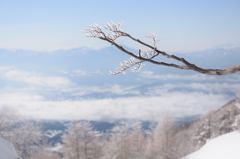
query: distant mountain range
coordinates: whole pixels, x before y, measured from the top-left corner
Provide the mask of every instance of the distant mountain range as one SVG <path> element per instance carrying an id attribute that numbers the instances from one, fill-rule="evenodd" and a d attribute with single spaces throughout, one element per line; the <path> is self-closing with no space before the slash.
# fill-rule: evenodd
<path id="1" fill-rule="evenodd" d="M 27 50 L 12 50 L 0 49 L 0 61 L 1 65 L 10 65 L 17 68 L 32 71 L 46 72 L 57 73 L 60 69 L 70 70 L 81 69 L 87 72 L 98 71 L 102 71 L 105 73 L 117 66 L 120 61 L 127 58 L 125 54 L 115 48 L 111 47 L 96 50 L 85 48 L 78 48 L 66 50 L 58 50 L 50 52 L 42 52 Z M 219 49 L 212 49 L 195 52 L 181 53 L 174 53 L 186 58 L 190 61 L 204 67 L 217 67 L 215 68 L 230 66 L 239 63 L 240 55 L 240 48 Z M 146 68 L 160 71 L 161 72 L 169 69 L 163 67 L 163 69 L 152 65 L 147 65 Z"/>

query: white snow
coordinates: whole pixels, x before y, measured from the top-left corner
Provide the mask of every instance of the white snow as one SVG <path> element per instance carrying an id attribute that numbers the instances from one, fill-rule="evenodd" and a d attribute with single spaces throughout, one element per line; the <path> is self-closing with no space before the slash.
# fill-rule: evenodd
<path id="1" fill-rule="evenodd" d="M 17 159 L 17 154 L 12 144 L 6 140 L 5 140 L 1 138 L 0 139 L 0 159 Z"/>
<path id="2" fill-rule="evenodd" d="M 186 157 L 183 159 L 240 159 L 240 131 L 236 131 L 234 132 L 228 133 L 215 138 L 208 141 L 202 148 Z"/>

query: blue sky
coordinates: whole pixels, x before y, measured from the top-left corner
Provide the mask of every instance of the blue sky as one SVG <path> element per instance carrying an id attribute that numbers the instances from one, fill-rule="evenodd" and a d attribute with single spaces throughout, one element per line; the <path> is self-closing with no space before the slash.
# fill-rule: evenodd
<path id="1" fill-rule="evenodd" d="M 0 48 L 16 49 L 17 48 L 39 50 L 50 50 L 66 48 L 85 47 L 92 47 L 97 48 L 107 46 L 100 41 L 86 38 L 83 30 L 91 24 L 95 23 L 104 24 L 110 21 L 120 22 L 125 30 L 141 38 L 145 38 L 149 33 L 153 32 L 157 34 L 160 41 L 160 48 L 168 50 L 176 50 L 185 51 L 200 50 L 208 48 L 228 46 L 240 46 L 240 14 L 239 10 L 240 6 L 240 1 L 236 0 L 203 0 L 199 1 L 193 0 L 165 0 L 123 0 L 119 1 L 109 0 L 103 0 L 99 1 L 95 0 L 43 0 L 39 1 L 29 0 L 0 0 Z"/>

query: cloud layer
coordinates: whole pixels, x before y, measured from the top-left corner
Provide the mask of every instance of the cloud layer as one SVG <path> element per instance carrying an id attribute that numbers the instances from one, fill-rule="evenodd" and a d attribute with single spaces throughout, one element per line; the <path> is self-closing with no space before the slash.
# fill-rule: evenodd
<path id="1" fill-rule="evenodd" d="M 0 67 L 0 78 L 2 78 L 9 81 L 19 82 L 30 86 L 42 87 L 49 88 L 59 88 L 59 87 L 63 88 L 68 87 L 72 85 L 72 82 L 68 79 L 66 77 L 56 76 L 45 76 L 20 70 L 15 68 L 7 67 L 2 67 L 4 66 Z"/>
<path id="2" fill-rule="evenodd" d="M 172 115 L 177 117 L 181 117 L 189 115 L 196 115 L 203 114 L 210 110 L 215 109 L 219 107 L 230 99 L 229 97 L 222 95 L 211 94 L 195 93 L 173 93 L 160 96 L 156 96 L 146 97 L 145 96 L 137 97 L 120 98 L 112 99 L 96 99 L 76 101 L 65 100 L 63 101 L 52 101 L 46 100 L 41 97 L 36 95 L 22 94 L 0 94 L 0 104 L 2 108 L 6 107 L 11 108 L 16 111 L 20 114 L 28 117 L 42 119 L 78 119 L 101 120 L 126 119 L 153 120 L 158 120 L 166 113 L 172 114 Z"/>

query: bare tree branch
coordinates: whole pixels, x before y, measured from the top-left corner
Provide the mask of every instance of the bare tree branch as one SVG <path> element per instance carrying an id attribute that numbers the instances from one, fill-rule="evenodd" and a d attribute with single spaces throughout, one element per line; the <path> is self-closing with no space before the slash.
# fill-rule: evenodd
<path id="1" fill-rule="evenodd" d="M 120 67 L 116 69 L 117 70 L 112 73 L 114 74 L 118 74 L 127 70 L 130 68 L 134 68 L 135 69 L 140 67 L 143 62 L 147 62 L 158 65 L 164 66 L 171 67 L 184 70 L 190 70 L 204 74 L 211 75 L 225 75 L 240 72 L 240 64 L 228 68 L 222 69 L 215 69 L 203 68 L 192 63 L 186 60 L 185 58 L 170 54 L 157 48 L 157 41 L 155 36 L 150 37 L 153 41 L 152 45 L 145 42 L 141 40 L 136 38 L 120 29 L 120 24 L 110 23 L 109 22 L 106 26 L 102 27 L 98 25 L 94 25 L 90 26 L 87 30 L 87 36 L 100 39 L 109 43 L 128 55 L 132 57 L 128 60 L 123 62 L 120 66 Z M 136 52 L 128 49 L 122 45 L 117 41 L 120 38 L 126 38 L 131 40 L 149 49 L 148 50 L 143 52 L 141 49 L 135 49 L 140 51 Z M 177 63 L 170 63 L 162 61 L 156 58 L 156 57 L 160 57 L 159 56 L 165 57 L 172 60 L 176 62 Z"/>

